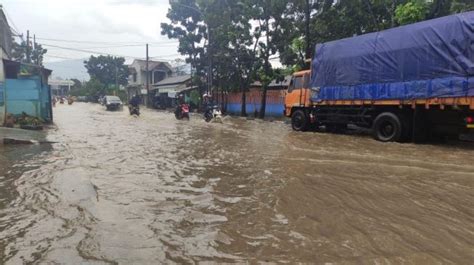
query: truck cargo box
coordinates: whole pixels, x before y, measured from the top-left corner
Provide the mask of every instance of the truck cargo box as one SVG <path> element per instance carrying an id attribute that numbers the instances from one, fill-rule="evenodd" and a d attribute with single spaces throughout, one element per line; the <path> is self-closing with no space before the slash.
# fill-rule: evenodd
<path id="1" fill-rule="evenodd" d="M 432 98 L 474 96 L 474 12 L 467 12 L 382 31 L 316 45 L 315 55 L 312 61 L 311 86 L 313 90 L 312 101 L 316 102 L 326 100 L 390 100 L 395 99 L 402 100 Z"/>

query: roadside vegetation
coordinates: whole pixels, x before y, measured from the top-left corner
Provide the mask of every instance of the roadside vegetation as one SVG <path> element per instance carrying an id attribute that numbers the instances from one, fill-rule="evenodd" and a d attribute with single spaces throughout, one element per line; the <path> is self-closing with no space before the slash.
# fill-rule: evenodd
<path id="1" fill-rule="evenodd" d="M 249 0 L 231 1 L 209 0 L 173 0 L 167 16 L 172 23 L 161 23 L 162 34 L 179 41 L 179 53 L 185 56 L 193 68 L 194 82 L 200 85 L 203 91 L 210 88 L 214 92 L 243 91 L 241 115 L 246 117 L 245 100 L 245 93 L 252 81 L 260 81 L 262 85 L 262 105 L 259 114 L 261 118 L 265 118 L 266 90 L 271 80 L 280 78 L 286 74 L 308 67 L 306 59 L 312 57 L 314 44 L 345 38 L 466 11 L 474 10 L 474 3 L 470 0 L 333 0 L 297 0 L 293 1 L 273 0 Z M 273 67 L 272 60 L 280 60 L 284 69 Z"/>

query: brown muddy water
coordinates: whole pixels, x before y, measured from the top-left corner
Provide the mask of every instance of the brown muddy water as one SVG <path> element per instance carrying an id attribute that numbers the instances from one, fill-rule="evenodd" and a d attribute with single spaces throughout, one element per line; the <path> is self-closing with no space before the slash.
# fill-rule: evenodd
<path id="1" fill-rule="evenodd" d="M 195 115 L 190 121 L 176 121 L 172 114 L 145 110 L 140 118 L 129 117 L 126 112 L 107 112 L 96 104 L 75 104 L 71 106 L 59 106 L 54 110 L 58 129 L 49 131 L 48 139 L 59 143 L 48 145 L 0 147 L 0 264 L 101 264 L 240 263 L 270 262 L 275 263 L 354 264 L 474 264 L 474 146 L 460 143 L 440 145 L 384 144 L 363 136 L 355 136 L 292 132 L 289 125 L 279 122 L 250 121 L 227 117 L 222 124 L 207 124 Z"/>

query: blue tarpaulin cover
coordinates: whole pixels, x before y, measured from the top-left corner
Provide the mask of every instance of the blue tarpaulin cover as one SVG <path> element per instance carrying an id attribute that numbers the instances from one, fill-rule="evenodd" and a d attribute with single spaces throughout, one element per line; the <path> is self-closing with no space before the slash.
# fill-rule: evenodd
<path id="1" fill-rule="evenodd" d="M 317 102 L 323 100 L 351 100 L 360 99 L 371 100 L 394 99 L 416 99 L 421 98 L 474 96 L 474 11 L 426 21 L 382 31 L 316 45 L 316 51 L 312 63 L 312 71 L 311 86 L 313 90 L 312 100 Z"/>

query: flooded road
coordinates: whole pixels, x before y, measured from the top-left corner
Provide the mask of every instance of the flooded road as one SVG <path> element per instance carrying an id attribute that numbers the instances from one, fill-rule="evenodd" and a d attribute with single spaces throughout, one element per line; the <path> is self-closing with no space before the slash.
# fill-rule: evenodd
<path id="1" fill-rule="evenodd" d="M 0 147 L 0 264 L 138 264 L 220 262 L 259 262 L 335 264 L 472 264 L 474 257 L 474 146 L 462 144 L 441 145 L 382 144 L 367 137 L 292 132 L 290 126 L 279 122 L 250 121 L 227 117 L 222 124 L 207 124 L 197 117 L 192 117 L 190 122 L 175 120 L 173 114 L 145 110 L 140 118 L 129 117 L 127 112 L 106 112 L 100 105 L 76 104 L 71 106 L 59 106 L 54 110 L 58 129 L 49 131 L 48 140 L 58 143 L 48 145 Z"/>

